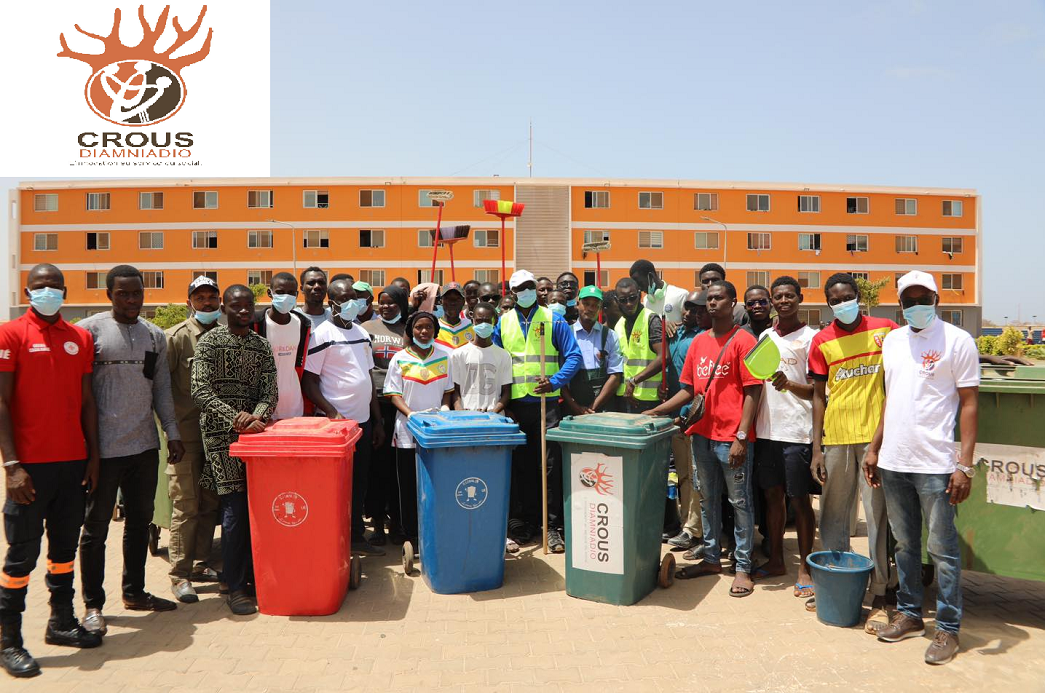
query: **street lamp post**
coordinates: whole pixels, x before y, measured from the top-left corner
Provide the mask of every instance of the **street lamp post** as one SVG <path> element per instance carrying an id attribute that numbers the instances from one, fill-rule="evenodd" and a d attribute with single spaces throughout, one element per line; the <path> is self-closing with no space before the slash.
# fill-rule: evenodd
<path id="1" fill-rule="evenodd" d="M 290 228 L 292 233 L 292 261 L 293 273 L 296 279 L 298 276 L 296 253 L 296 227 L 287 222 L 271 219 L 268 221 L 271 223 L 284 225 Z"/>
<path id="2" fill-rule="evenodd" d="M 718 220 L 706 216 L 702 216 L 701 219 L 721 226 L 723 230 L 723 269 L 727 269 L 728 245 L 728 228 L 726 224 Z"/>

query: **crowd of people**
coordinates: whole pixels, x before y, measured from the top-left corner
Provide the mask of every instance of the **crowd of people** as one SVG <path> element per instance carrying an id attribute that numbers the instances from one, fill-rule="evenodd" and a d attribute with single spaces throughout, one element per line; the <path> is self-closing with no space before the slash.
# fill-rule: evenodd
<path id="1" fill-rule="evenodd" d="M 939 575 L 935 637 L 925 655 L 928 663 L 947 663 L 957 651 L 961 609 L 955 506 L 969 494 L 979 376 L 976 346 L 968 334 L 936 317 L 938 291 L 931 275 L 914 270 L 899 280 L 898 293 L 907 325 L 863 314 L 859 286 L 850 274 L 833 274 L 823 288 L 834 320 L 819 331 L 799 318 L 804 288 L 789 275 L 739 293 L 719 264 L 704 265 L 694 290 L 665 283 L 649 260 L 637 260 L 611 291 L 584 285 L 569 271 L 552 280 L 520 269 L 505 283 L 419 284 L 398 277 L 382 288 L 316 267 L 273 276 L 262 307 L 249 287 L 199 276 L 186 287 L 190 317 L 165 332 L 140 316 L 146 295 L 141 271 L 127 264 L 112 268 L 105 279 L 111 309 L 72 324 L 60 317 L 66 284 L 60 268 L 42 263 L 28 273 L 25 291 L 31 307 L 22 317 L 0 326 L 0 451 L 6 476 L 5 529 L 9 547 L 0 577 L 2 665 L 13 676 L 33 676 L 40 667 L 24 647 L 21 624 L 28 584 L 47 530 L 47 583 L 52 611 L 45 642 L 83 648 L 100 646 L 106 631 L 104 578 L 107 534 L 120 495 L 123 518 L 122 601 L 127 609 L 165 612 L 199 600 L 194 584 L 216 581 L 233 615 L 255 613 L 246 474 L 229 445 L 277 420 L 305 416 L 353 419 L 363 430 L 354 454 L 350 547 L 355 554 L 382 555 L 387 545 L 419 544 L 414 442 L 406 421 L 419 412 L 457 409 L 505 414 L 516 422 L 528 441 L 513 452 L 506 554 L 515 553 L 546 530 L 551 552 L 564 553 L 562 457 L 557 443 L 541 450 L 541 400 L 546 401 L 543 426 L 556 427 L 562 416 L 615 412 L 675 417 L 671 456 L 679 483 L 678 499 L 666 499 L 664 540 L 686 558 L 676 577 L 689 580 L 731 571 L 730 597 L 748 597 L 759 580 L 796 573 L 793 594 L 812 610 L 816 597 L 806 560 L 818 529 L 811 496 L 818 495 L 820 543 L 827 550 L 849 551 L 858 495 L 863 502 L 874 569 L 867 631 L 886 643 L 922 634 L 921 525 L 928 525 L 927 548 Z M 172 601 L 145 591 L 145 564 L 160 465 L 158 423 L 166 442 L 165 485 L 172 503 L 169 550 Z M 751 375 L 744 359 L 760 340 L 769 340 L 780 350 L 780 368 L 765 381 Z M 789 512 L 793 514 L 799 549 L 798 566 L 788 566 L 782 542 Z M 73 569 L 79 543 L 83 621 L 74 614 Z M 210 564 L 215 526 L 222 528 L 220 573 Z M 548 488 L 548 527 L 542 528 L 542 487 Z M 953 429 L 959 415 L 964 441 L 956 454 Z M 547 479 L 541 480 L 541 454 L 547 457 Z M 764 560 L 756 566 L 756 530 Z"/>

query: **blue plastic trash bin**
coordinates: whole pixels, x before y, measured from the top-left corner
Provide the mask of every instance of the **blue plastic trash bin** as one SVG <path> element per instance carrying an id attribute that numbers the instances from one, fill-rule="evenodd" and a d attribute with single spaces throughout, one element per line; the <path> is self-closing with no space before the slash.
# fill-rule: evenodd
<path id="1" fill-rule="evenodd" d="M 841 627 L 852 627 L 860 621 L 863 600 L 874 564 L 870 558 L 852 552 L 820 551 L 810 554 L 807 558 L 815 590 L 817 619 L 824 623 Z"/>
<path id="2" fill-rule="evenodd" d="M 409 419 L 408 427 L 417 444 L 417 469 L 419 545 L 422 576 L 434 593 L 451 594 L 497 589 L 503 584 L 505 546 L 509 505 L 512 449 L 527 440 L 516 423 L 499 414 L 461 411 L 416 414 Z"/>

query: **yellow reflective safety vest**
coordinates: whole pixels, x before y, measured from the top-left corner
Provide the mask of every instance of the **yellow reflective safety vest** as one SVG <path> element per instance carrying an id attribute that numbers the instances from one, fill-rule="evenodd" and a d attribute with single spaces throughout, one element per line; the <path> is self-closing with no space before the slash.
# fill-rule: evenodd
<path id="1" fill-rule="evenodd" d="M 655 360 L 656 354 L 651 347 L 649 337 L 649 319 L 655 314 L 644 307 L 636 318 L 629 338 L 626 331 L 626 318 L 621 316 L 615 327 L 624 359 L 623 372 L 623 379 L 617 391 L 618 396 L 624 396 L 627 380 L 637 375 Z M 637 383 L 633 395 L 636 400 L 645 401 L 658 401 L 658 389 L 662 380 L 662 373 L 658 372 L 644 381 Z"/>
<path id="2" fill-rule="evenodd" d="M 519 310 L 513 310 L 500 316 L 500 333 L 502 346 L 511 355 L 513 380 L 511 391 L 511 399 L 518 399 L 529 396 L 539 397 L 535 391 L 537 379 L 540 375 L 540 344 L 537 327 L 537 323 L 545 323 L 545 364 L 544 375 L 549 378 L 559 371 L 559 353 L 553 343 L 553 313 L 546 307 L 537 306 L 532 316 L 525 337 L 520 323 Z M 551 397 L 559 397 L 559 390 L 544 394 Z"/>

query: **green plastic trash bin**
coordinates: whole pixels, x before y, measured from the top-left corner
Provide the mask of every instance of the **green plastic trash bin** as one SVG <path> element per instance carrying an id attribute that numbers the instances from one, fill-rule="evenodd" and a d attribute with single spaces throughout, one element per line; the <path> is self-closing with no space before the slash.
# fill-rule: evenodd
<path id="1" fill-rule="evenodd" d="M 1016 578 L 1045 581 L 1045 428 L 1041 420 L 1045 411 L 1045 366 L 1019 366 L 1011 370 L 983 369 L 979 398 L 978 435 L 974 457 L 976 470 L 968 500 L 958 506 L 956 524 L 959 536 L 963 569 Z M 923 529 L 923 561 L 928 567 L 930 560 L 924 549 L 926 543 Z"/>
<path id="2" fill-rule="evenodd" d="M 617 413 L 598 413 L 563 419 L 558 427 L 548 431 L 547 438 L 562 445 L 566 541 L 566 591 L 570 596 L 619 605 L 634 604 L 650 593 L 657 584 L 669 585 L 673 575 L 674 559 L 670 554 L 661 562 L 661 538 L 668 474 L 670 440 L 676 429 L 669 418 Z"/>

